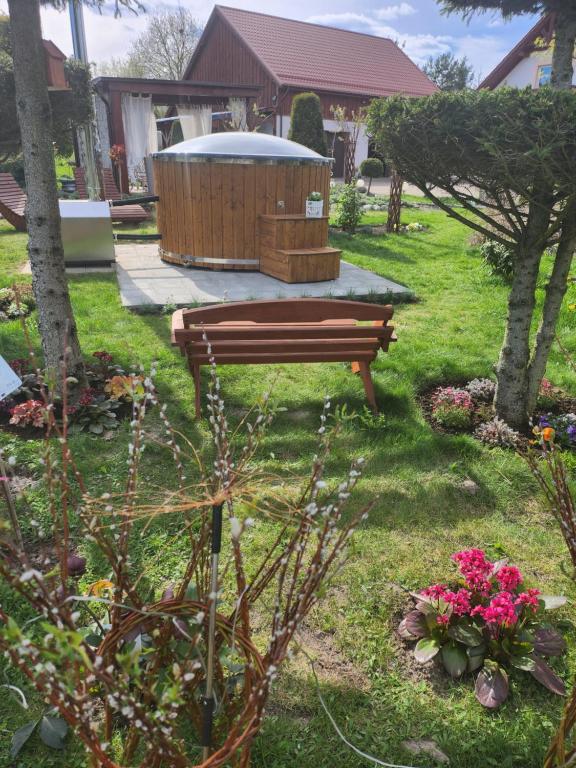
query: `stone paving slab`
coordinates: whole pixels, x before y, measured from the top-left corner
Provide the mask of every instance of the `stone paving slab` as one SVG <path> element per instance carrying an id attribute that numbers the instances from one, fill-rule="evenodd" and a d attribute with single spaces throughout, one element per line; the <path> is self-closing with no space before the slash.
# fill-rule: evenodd
<path id="1" fill-rule="evenodd" d="M 337 280 L 314 283 L 288 284 L 258 272 L 230 271 L 215 271 L 181 267 L 163 262 L 159 258 L 157 244 L 121 244 L 116 246 L 116 270 L 123 306 L 135 309 L 160 307 L 170 304 L 184 306 L 246 300 L 300 297 L 347 297 L 376 299 L 387 296 L 408 297 L 412 294 L 409 288 L 343 261 L 341 265 L 341 275 Z"/>

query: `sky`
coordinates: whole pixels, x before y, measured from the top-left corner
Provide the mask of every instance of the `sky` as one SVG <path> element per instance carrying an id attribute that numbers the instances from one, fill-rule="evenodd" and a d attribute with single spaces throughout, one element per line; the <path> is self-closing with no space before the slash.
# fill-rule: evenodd
<path id="1" fill-rule="evenodd" d="M 287 5 L 285 0 L 223 0 L 222 4 L 348 29 L 391 38 L 403 47 L 405 51 L 418 65 L 422 65 L 427 58 L 448 51 L 459 57 L 467 56 L 479 77 L 486 76 L 538 19 L 530 16 L 518 17 L 505 24 L 496 13 L 478 15 L 468 23 L 456 15 L 448 17 L 441 15 L 435 0 L 391 0 L 387 3 L 377 0 L 330 0 L 293 0 Z M 91 61 L 98 62 L 125 55 L 130 43 L 146 26 L 146 15 L 134 15 L 126 10 L 120 19 L 113 19 L 113 2 L 106 2 L 102 15 L 85 7 L 85 19 L 88 51 Z M 67 55 L 72 52 L 68 13 L 51 10 L 42 10 L 43 37 L 53 40 Z M 199 21 L 205 23 L 214 5 L 197 0 L 142 0 L 148 12 L 181 6 L 190 9 Z M 6 9 L 6 0 L 0 0 L 0 9 Z"/>

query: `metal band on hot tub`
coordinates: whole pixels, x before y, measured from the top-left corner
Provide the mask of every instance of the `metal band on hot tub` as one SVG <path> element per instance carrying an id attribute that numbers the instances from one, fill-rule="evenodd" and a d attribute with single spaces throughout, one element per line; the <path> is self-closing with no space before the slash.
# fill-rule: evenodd
<path id="1" fill-rule="evenodd" d="M 158 153 L 152 156 L 154 160 L 165 162 L 198 163 L 218 163 L 240 165 L 287 165 L 291 166 L 314 165 L 328 165 L 334 162 L 332 158 L 309 159 L 305 158 L 298 158 L 283 156 L 248 156 L 240 157 L 232 155 L 198 154 L 172 153 L 168 154 Z"/>
<path id="2" fill-rule="evenodd" d="M 259 265 L 259 259 L 229 259 L 209 257 L 199 257 L 176 253 L 162 248 L 159 249 L 161 258 L 165 256 L 176 259 L 192 263 L 204 263 L 230 265 L 246 265 L 248 264 Z"/>

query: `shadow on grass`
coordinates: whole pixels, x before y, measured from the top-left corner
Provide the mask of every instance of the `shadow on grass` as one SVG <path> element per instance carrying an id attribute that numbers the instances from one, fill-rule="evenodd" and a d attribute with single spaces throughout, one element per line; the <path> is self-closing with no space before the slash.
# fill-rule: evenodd
<path id="1" fill-rule="evenodd" d="M 345 737 L 358 749 L 383 761 L 430 768 L 436 761 L 426 752 L 416 755 L 407 750 L 402 742 L 412 739 L 433 741 L 448 757 L 452 768 L 484 768 L 488 766 L 504 766 L 508 768 L 540 768 L 552 730 L 552 724 L 561 706 L 561 700 L 537 688 L 537 684 L 514 675 L 513 688 L 509 701 L 495 714 L 485 712 L 473 698 L 473 678 L 469 676 L 461 681 L 453 682 L 442 676 L 442 682 L 432 686 L 426 678 L 402 677 L 402 669 L 396 675 L 377 674 L 379 694 L 365 693 L 350 685 L 323 682 L 319 688 L 328 710 Z M 269 714 L 253 749 L 252 768 L 283 768 L 294 765 L 314 765 L 320 768 L 362 768 L 369 763 L 342 742 L 320 703 L 317 688 L 310 675 L 290 677 L 284 673 L 272 698 Z"/>

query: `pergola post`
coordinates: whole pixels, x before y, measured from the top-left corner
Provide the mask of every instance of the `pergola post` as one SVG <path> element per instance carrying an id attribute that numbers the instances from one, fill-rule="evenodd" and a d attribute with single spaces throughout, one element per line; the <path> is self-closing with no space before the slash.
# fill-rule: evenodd
<path id="1" fill-rule="evenodd" d="M 122 93 L 119 91 L 112 91 L 110 97 L 110 121 L 111 147 L 117 144 L 125 147 L 125 138 L 123 121 L 122 116 Z M 129 191 L 129 181 L 126 154 L 117 166 L 120 179 L 118 179 L 120 188 L 125 191 Z"/>

